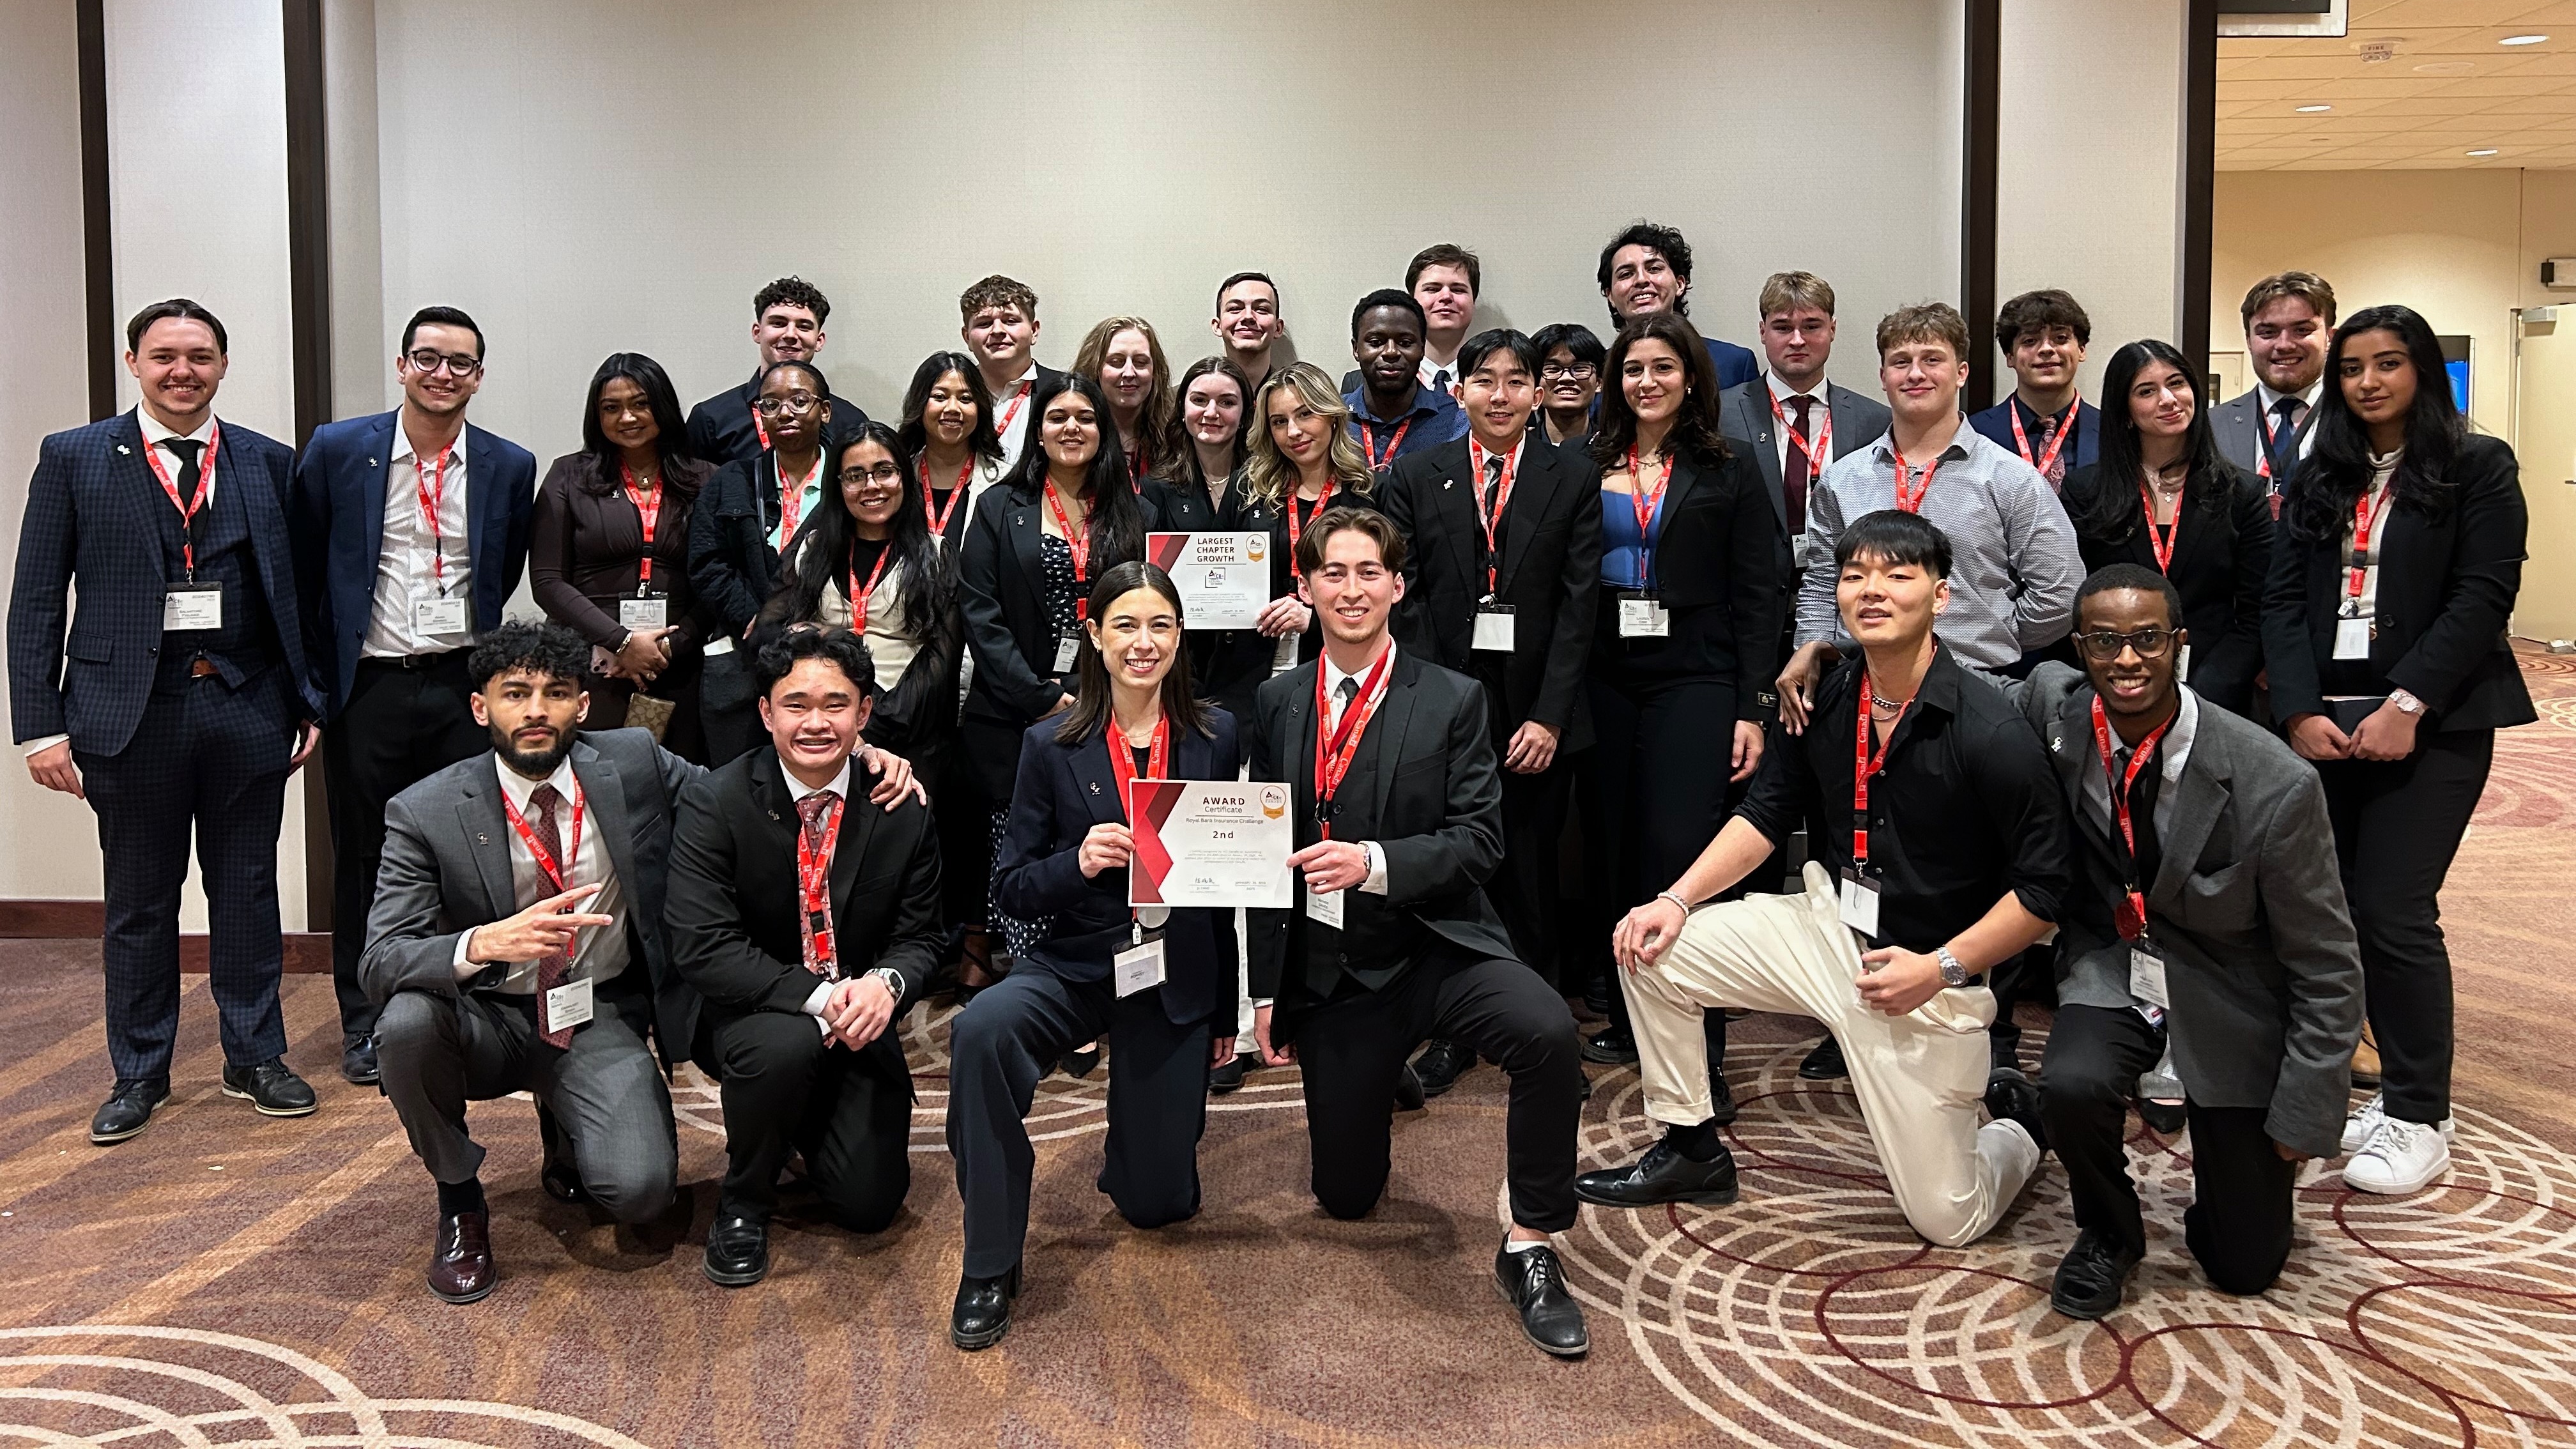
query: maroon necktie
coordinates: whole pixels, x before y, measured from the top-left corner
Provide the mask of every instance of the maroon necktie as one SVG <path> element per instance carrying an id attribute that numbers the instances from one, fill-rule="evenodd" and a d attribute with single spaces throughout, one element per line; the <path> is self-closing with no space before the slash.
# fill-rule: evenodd
<path id="1" fill-rule="evenodd" d="M 556 812 L 562 797 L 549 782 L 540 785 L 531 793 L 530 802 L 537 813 L 532 830 L 549 857 L 556 862 L 568 887 L 571 881 L 575 863 L 564 859 Z M 572 975 L 572 959 L 564 953 L 542 957 L 538 963 L 537 988 L 542 1022 L 545 993 L 564 985 Z M 548 1044 L 559 1049 L 567 1048 L 574 1032 L 570 1025 L 541 1034 Z"/>
<path id="2" fill-rule="evenodd" d="M 1789 399 L 1796 412 L 1794 428 L 1790 435 L 1783 470 L 1782 482 L 1787 520 L 1787 531 L 1794 537 L 1803 532 L 1808 488 L 1812 465 L 1804 440 L 1810 435 L 1810 410 L 1815 399 L 1809 394 L 1798 394 Z"/>
<path id="3" fill-rule="evenodd" d="M 2053 492 L 2061 492 L 2068 459 L 2066 449 L 2061 449 L 2052 455 L 2048 450 L 2059 429 L 2058 419 L 2053 417 L 2043 418 L 2039 447 L 2048 464 L 2044 475 Z M 2073 427 L 2071 420 L 2067 425 Z"/>

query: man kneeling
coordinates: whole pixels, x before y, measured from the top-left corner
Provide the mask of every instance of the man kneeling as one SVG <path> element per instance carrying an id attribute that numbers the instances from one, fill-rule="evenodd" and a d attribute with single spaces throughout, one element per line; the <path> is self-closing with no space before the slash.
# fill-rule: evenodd
<path id="1" fill-rule="evenodd" d="M 1856 1096 L 1899 1206 L 1918 1233 L 1943 1246 L 1963 1245 L 1991 1229 L 2035 1169 L 2045 1145 L 2034 1092 L 2015 1075 L 1986 1094 L 1998 1120 L 1978 1124 L 1994 1001 L 1980 975 L 2047 933 L 2067 884 L 2064 807 L 2035 733 L 1998 688 L 1935 645 L 1933 619 L 1948 605 L 1951 545 L 1938 529 L 1909 512 L 1873 512 L 1845 529 L 1836 549 L 1838 611 L 1860 652 L 1818 687 L 1796 741 L 1766 753 L 1745 803 L 1673 888 L 1625 917 L 1613 938 L 1636 1030 L 1647 1111 L 1668 1133 L 1635 1164 L 1578 1178 L 1579 1196 L 1607 1206 L 1733 1202 L 1737 1172 L 1712 1123 L 1701 1013 L 1730 1005 L 1814 1017 L 1843 1044 Z M 1805 819 L 1818 820 L 1802 895 L 1761 895 L 1692 911 L 1756 867 Z"/>

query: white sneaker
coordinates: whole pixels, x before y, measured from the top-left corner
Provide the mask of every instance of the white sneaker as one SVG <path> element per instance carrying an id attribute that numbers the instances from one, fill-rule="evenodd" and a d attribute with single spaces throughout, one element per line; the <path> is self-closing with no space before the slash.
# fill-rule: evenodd
<path id="1" fill-rule="evenodd" d="M 2383 1118 L 2364 1147 L 2347 1162 L 2343 1175 L 2346 1186 L 2359 1191 L 2390 1195 L 2413 1195 L 2447 1173 L 2450 1166 L 2448 1120 L 2438 1126 Z"/>
<path id="2" fill-rule="evenodd" d="M 2341 1154 L 2348 1157 L 2362 1150 L 2385 1117 L 2383 1095 L 2375 1092 L 2361 1108 L 2347 1117 L 2341 1140 Z"/>

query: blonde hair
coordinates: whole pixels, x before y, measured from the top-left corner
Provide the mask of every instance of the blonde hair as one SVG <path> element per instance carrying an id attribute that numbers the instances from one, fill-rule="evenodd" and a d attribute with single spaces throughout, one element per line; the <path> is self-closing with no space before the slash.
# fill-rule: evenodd
<path id="1" fill-rule="evenodd" d="M 1764 319 L 1802 307 L 1812 307 L 1830 317 L 1835 315 L 1836 299 L 1833 288 L 1819 276 L 1803 271 L 1787 271 L 1773 274 L 1765 282 L 1760 292 L 1758 303 L 1760 317 Z"/>
<path id="2" fill-rule="evenodd" d="M 1374 497 L 1374 476 L 1348 425 L 1353 412 L 1325 372 L 1310 362 L 1301 361 L 1273 371 L 1259 389 L 1248 425 L 1249 449 L 1243 469 L 1245 495 L 1285 511 L 1300 481 L 1297 467 L 1281 452 L 1270 433 L 1269 404 L 1274 395 L 1293 391 L 1300 405 L 1332 423 L 1328 460 L 1336 491 Z"/>
<path id="3" fill-rule="evenodd" d="M 1110 345 L 1117 334 L 1131 330 L 1139 332 L 1146 341 L 1154 376 L 1136 422 L 1137 440 L 1156 464 L 1173 453 L 1180 432 L 1179 408 L 1170 367 L 1152 324 L 1139 317 L 1120 315 L 1104 319 L 1089 329 L 1078 349 L 1072 370 L 1099 382 Z"/>

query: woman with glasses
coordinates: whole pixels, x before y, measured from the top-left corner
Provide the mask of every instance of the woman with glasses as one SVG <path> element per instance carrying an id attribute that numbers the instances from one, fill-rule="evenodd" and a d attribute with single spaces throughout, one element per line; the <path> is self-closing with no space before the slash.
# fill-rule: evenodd
<path id="1" fill-rule="evenodd" d="M 944 550 L 954 550 L 962 543 L 975 501 L 1003 476 L 1003 452 L 995 426 L 991 400 L 974 359 L 958 351 L 933 352 L 918 366 L 905 395 L 898 433 L 905 455 L 914 459 L 924 500 L 930 537 Z"/>
<path id="2" fill-rule="evenodd" d="M 706 764 L 708 754 L 699 705 L 700 648 L 720 621 L 700 602 L 687 574 L 691 510 L 712 469 L 690 456 L 683 414 L 665 371 L 643 354 L 615 353 L 603 362 L 590 383 L 582 425 L 584 450 L 556 459 L 539 488 L 532 519 L 529 573 L 533 597 L 549 618 L 582 634 L 593 645 L 586 727 L 611 730 L 627 724 L 632 697 L 639 693 L 672 705 L 661 742 L 681 757 Z"/>
<path id="3" fill-rule="evenodd" d="M 829 386 L 820 369 L 808 360 L 773 363 L 764 373 L 752 404 L 767 434 L 768 446 L 754 459 L 728 464 L 712 475 L 689 522 L 689 580 L 712 613 L 715 624 L 706 644 L 701 706 L 710 763 L 723 764 L 749 750 L 759 735 L 755 681 L 745 646 L 759 610 L 777 584 L 779 553 L 820 501 L 825 488 L 824 436 L 832 415 Z"/>
<path id="4" fill-rule="evenodd" d="M 1248 432 L 1250 443 L 1235 489 L 1231 528 L 1270 532 L 1271 603 L 1265 607 L 1257 633 L 1265 643 L 1248 645 L 1253 657 L 1238 666 L 1259 676 L 1235 685 L 1247 709 L 1251 692 L 1264 679 L 1317 655 L 1322 644 L 1312 608 L 1300 598 L 1295 559 L 1297 540 L 1314 519 L 1335 505 L 1378 510 L 1377 479 L 1348 423 L 1353 412 L 1326 374 L 1312 363 L 1300 362 L 1278 369 L 1259 387 Z"/>
<path id="5" fill-rule="evenodd" d="M 1078 350 L 1072 370 L 1097 381 L 1107 401 L 1132 481 L 1139 485 L 1161 463 L 1178 451 L 1175 395 L 1168 365 L 1153 327 L 1141 317 L 1117 316 L 1100 321 L 1087 333 Z"/>
<path id="6" fill-rule="evenodd" d="M 1531 422 L 1551 444 L 1579 443 L 1590 434 L 1595 400 L 1600 390 L 1605 349 L 1595 334 L 1583 324 L 1561 323 L 1542 328 L 1531 338 L 1541 357 L 1539 381 L 1540 405 Z"/>
<path id="7" fill-rule="evenodd" d="M 2172 581 L 2183 598 L 2181 677 L 2202 698 L 2241 715 L 2252 713 L 2255 679 L 2261 668 L 2260 600 L 2272 548 L 2273 525 L 2264 485 L 2223 459 L 2185 358 L 2168 342 L 2144 340 L 2124 345 L 2109 359 L 2104 377 L 2098 461 L 2067 473 L 2061 493 L 2088 573 L 2112 563 L 2133 563 L 2158 570 Z"/>
<path id="8" fill-rule="evenodd" d="M 2380 305 L 2354 313 L 2334 332 L 2313 417 L 2313 451 L 2286 482 L 2264 599 L 2263 642 L 2272 710 L 2297 754 L 2317 763 L 2333 824 L 2337 856 L 2360 945 L 2368 1019 L 2380 1051 L 2382 1090 L 2346 1123 L 2344 1184 L 2369 1193 L 2412 1194 L 2447 1174 L 2452 1120 L 2453 999 L 2450 961 L 2439 919 L 2438 893 L 2489 775 L 2497 730 L 2537 719 L 2507 635 L 2526 550 L 2528 518 L 2516 457 L 2502 440 L 2472 433 L 2454 405 L 2440 343 L 2412 308 Z"/>

